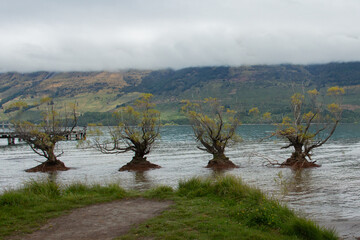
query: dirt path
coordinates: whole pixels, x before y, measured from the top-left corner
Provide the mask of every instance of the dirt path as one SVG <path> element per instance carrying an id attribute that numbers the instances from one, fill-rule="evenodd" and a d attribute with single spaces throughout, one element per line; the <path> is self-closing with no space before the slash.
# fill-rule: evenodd
<path id="1" fill-rule="evenodd" d="M 108 203 L 94 205 L 74 210 L 70 214 L 54 219 L 49 220 L 49 222 L 39 230 L 29 235 L 23 236 L 19 239 L 34 240 L 41 240 L 45 239 L 50 240 L 79 240 L 83 239 L 90 240 L 101 239 L 103 240 L 112 239 L 128 232 L 132 226 L 142 223 L 146 220 L 156 216 L 168 208 L 173 203 L 170 201 L 158 201 L 139 198 L 135 199 L 129 199 Z"/>

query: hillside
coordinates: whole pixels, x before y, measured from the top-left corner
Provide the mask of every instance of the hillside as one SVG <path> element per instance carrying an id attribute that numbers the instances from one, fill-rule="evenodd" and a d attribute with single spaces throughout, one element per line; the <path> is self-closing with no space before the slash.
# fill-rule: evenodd
<path id="1" fill-rule="evenodd" d="M 198 67 L 175 70 L 168 69 L 152 71 L 148 70 L 131 70 L 116 72 L 63 72 L 9 73 L 0 73 L 0 105 L 6 108 L 12 101 L 22 100 L 30 103 L 38 100 L 44 96 L 52 96 L 57 103 L 76 102 L 80 113 L 95 121 L 99 121 L 108 114 L 99 114 L 113 111 L 121 105 L 128 104 L 135 100 L 142 93 L 147 92 L 155 94 L 158 107 L 163 113 L 162 117 L 165 122 L 171 122 L 184 123 L 183 116 L 179 113 L 180 101 L 184 99 L 200 99 L 208 96 L 219 98 L 224 105 L 242 111 L 246 122 L 246 112 L 249 108 L 257 106 L 262 111 L 270 111 L 275 115 L 279 115 L 289 111 L 288 99 L 294 91 L 300 90 L 302 86 L 306 88 L 315 88 L 322 90 L 329 86 L 339 85 L 346 89 L 346 94 L 344 98 L 344 120 L 349 122 L 360 121 L 360 61 L 350 63 L 334 63 L 319 65 L 267 65 L 232 67 Z M 29 114 L 37 109 L 30 109 Z"/>

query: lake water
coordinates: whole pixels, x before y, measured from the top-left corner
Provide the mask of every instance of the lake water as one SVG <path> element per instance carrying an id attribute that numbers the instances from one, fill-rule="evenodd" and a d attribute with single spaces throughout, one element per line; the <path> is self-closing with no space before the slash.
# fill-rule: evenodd
<path id="1" fill-rule="evenodd" d="M 264 166 L 267 159 L 283 162 L 291 153 L 291 149 L 287 150 L 280 149 L 285 143 L 271 138 L 261 142 L 257 141 L 266 136 L 274 127 L 270 125 L 241 125 L 238 130 L 244 141 L 228 149 L 226 155 L 241 168 L 231 170 L 224 173 L 241 177 L 244 182 L 262 189 L 269 195 L 280 199 L 288 204 L 292 208 L 326 226 L 335 227 L 342 237 L 350 240 L 360 236 L 360 124 L 345 124 L 339 126 L 331 139 L 324 145 L 314 151 L 313 159 L 323 166 L 319 168 L 302 170 L 301 172 L 295 172 L 289 169 L 272 168 Z M 204 167 L 212 156 L 197 149 L 191 127 L 187 126 L 162 127 L 161 138 L 148 157 L 150 161 L 163 167 L 143 173 L 123 172 L 117 170 L 132 158 L 132 153 L 104 155 L 93 149 L 78 149 L 76 141 L 61 142 L 58 147 L 65 152 L 60 158 L 71 170 L 50 176 L 65 184 L 75 181 L 95 183 L 117 182 L 125 188 L 130 189 L 146 189 L 158 185 L 168 185 L 176 187 L 179 180 L 185 179 L 195 176 L 211 176 L 216 175 L 213 171 Z M 8 189 L 20 187 L 26 180 L 48 177 L 47 173 L 27 173 L 22 170 L 36 166 L 43 158 L 35 154 L 27 145 L 21 144 L 14 146 L 8 146 L 5 139 L 0 140 L 0 192 Z"/>

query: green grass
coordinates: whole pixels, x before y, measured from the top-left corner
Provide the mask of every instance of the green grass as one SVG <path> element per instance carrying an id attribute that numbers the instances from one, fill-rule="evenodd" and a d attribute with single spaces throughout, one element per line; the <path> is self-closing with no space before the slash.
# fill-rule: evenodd
<path id="1" fill-rule="evenodd" d="M 338 239 L 334 231 L 323 229 L 310 220 L 299 217 L 292 211 L 275 200 L 269 199 L 261 192 L 242 183 L 240 179 L 230 176 L 214 179 L 206 179 L 194 178 L 179 183 L 179 187 L 175 190 L 167 186 L 162 186 L 143 192 L 127 192 L 116 184 L 110 184 L 106 186 L 95 185 L 89 186 L 79 183 L 63 186 L 47 181 L 40 182 L 32 181 L 23 188 L 19 190 L 8 191 L 0 196 L 0 239 L 14 234 L 31 232 L 43 224 L 47 219 L 61 215 L 71 209 L 91 204 L 110 201 L 123 198 L 140 196 L 153 199 L 162 199 L 173 200 L 174 204 L 171 209 L 131 230 L 128 234 L 117 239 L 309 239 L 313 240 L 320 239 Z"/>
<path id="2" fill-rule="evenodd" d="M 243 184 L 240 179 L 230 176 L 226 176 L 215 180 L 195 178 L 180 183 L 177 192 L 165 187 L 154 189 L 146 193 L 151 198 L 158 197 L 162 199 L 172 199 L 177 203 L 174 207 L 160 216 L 149 221 L 118 239 L 137 239 L 140 237 L 154 239 L 307 239 L 311 240 L 322 239 L 338 239 L 334 231 L 324 229 L 318 226 L 312 221 L 299 217 L 292 211 L 275 200 L 269 199 L 260 191 Z"/>

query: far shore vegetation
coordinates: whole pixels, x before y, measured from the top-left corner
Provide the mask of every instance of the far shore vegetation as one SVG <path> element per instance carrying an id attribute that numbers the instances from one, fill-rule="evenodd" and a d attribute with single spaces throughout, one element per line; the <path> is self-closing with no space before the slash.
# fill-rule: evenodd
<path id="1" fill-rule="evenodd" d="M 170 208 L 159 216 L 149 220 L 140 225 L 135 227 L 128 233 L 117 239 L 275 239 L 302 239 L 306 240 L 329 239 L 339 239 L 334 231 L 320 227 L 312 221 L 299 216 L 288 208 L 276 200 L 270 198 L 257 189 L 247 186 L 238 178 L 231 176 L 223 176 L 215 179 L 205 178 L 193 178 L 180 182 L 177 189 L 166 186 L 161 186 L 142 192 L 125 190 L 115 183 L 102 186 L 97 184 L 91 185 L 80 183 L 74 183 L 67 185 L 61 185 L 49 180 L 29 181 L 21 189 L 4 191 L 0 196 L 0 239 L 5 239 L 12 236 L 23 236 L 34 231 L 44 224 L 48 219 L 60 216 L 67 213 L 72 209 L 94 204 L 129 198 L 141 197 L 162 200 L 171 200 L 175 203 Z"/>

